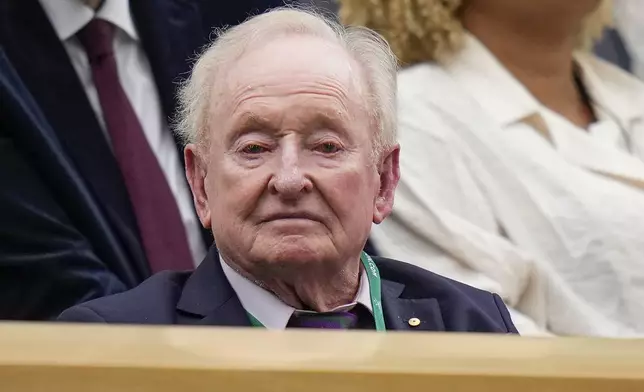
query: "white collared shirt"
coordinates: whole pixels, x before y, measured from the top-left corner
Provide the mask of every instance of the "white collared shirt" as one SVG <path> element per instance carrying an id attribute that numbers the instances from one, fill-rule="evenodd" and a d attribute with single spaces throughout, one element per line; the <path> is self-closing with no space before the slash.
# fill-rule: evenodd
<path id="1" fill-rule="evenodd" d="M 286 304 L 280 300 L 273 294 L 247 279 L 241 275 L 232 268 L 220 257 L 220 262 L 225 275 L 231 286 L 239 298 L 242 305 L 247 312 L 251 314 L 268 329 L 277 330 L 284 330 L 294 312 L 305 313 L 311 311 L 298 310 Z M 363 305 L 372 313 L 372 307 L 370 297 L 369 283 L 365 270 L 361 269 L 360 285 L 355 300 L 351 303 L 334 308 L 331 312 L 344 312 L 349 311 L 359 304 Z"/>
<path id="2" fill-rule="evenodd" d="M 543 118 L 549 134 L 555 146 L 561 148 L 575 132 L 571 132 L 571 127 L 594 139 L 623 151 L 628 149 L 625 133 L 629 123 L 644 120 L 644 111 L 634 105 L 620 105 L 625 97 L 616 102 L 614 96 L 600 76 L 592 63 L 599 61 L 587 54 L 577 53 L 575 57 L 581 71 L 581 78 L 591 98 L 593 108 L 598 117 L 596 122 L 589 125 L 588 130 L 582 130 L 557 113 L 540 103 L 473 35 L 466 35 L 465 48 L 456 60 L 446 66 L 446 70 L 469 95 L 497 122 L 506 129 L 511 129 L 518 124 L 533 125 L 528 119 L 535 115 Z M 562 122 L 568 122 L 569 126 L 562 126 Z M 608 68 L 603 63 L 601 68 Z"/>
<path id="3" fill-rule="evenodd" d="M 67 52 L 107 139 L 109 140 L 97 91 L 93 81 L 91 71 L 86 54 L 75 34 L 95 17 L 111 22 L 115 27 L 114 48 L 119 78 L 127 96 L 142 126 L 144 133 L 153 152 L 157 158 L 178 205 L 188 238 L 189 246 L 196 266 L 203 259 L 206 249 L 201 233 L 200 225 L 195 212 L 190 191 L 185 180 L 185 173 L 172 135 L 161 107 L 160 99 L 148 59 L 140 44 L 138 35 L 131 16 L 128 0 L 106 0 L 95 16 L 94 11 L 80 0 L 40 0 L 42 6 Z"/>
<path id="4" fill-rule="evenodd" d="M 475 37 L 467 36 L 464 49 L 446 64 L 421 64 L 402 70 L 398 80 L 399 133 L 401 177 L 392 216 L 372 229 L 372 239 L 383 256 L 400 259 L 460 281 L 500 294 L 511 309 L 516 326 L 522 334 L 554 333 L 560 335 L 631 336 L 644 334 L 644 83 L 589 54 L 575 53 L 585 86 L 600 120 L 585 131 L 539 103 Z"/>

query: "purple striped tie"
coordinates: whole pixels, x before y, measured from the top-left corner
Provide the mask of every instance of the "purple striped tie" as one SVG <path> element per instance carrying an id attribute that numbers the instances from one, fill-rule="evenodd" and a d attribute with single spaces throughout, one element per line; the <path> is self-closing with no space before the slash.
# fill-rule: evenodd
<path id="1" fill-rule="evenodd" d="M 144 133 L 141 125 L 120 83 L 113 48 L 114 26 L 104 20 L 92 19 L 77 35 L 88 56 L 93 78 L 98 94 L 107 130 L 112 143 L 113 151 L 121 171 L 133 208 L 147 258 L 153 272 L 170 269 L 191 269 L 193 264 L 185 230 L 177 204 L 156 157 L 150 147 Z"/>
<path id="2" fill-rule="evenodd" d="M 358 316 L 350 312 L 315 313 L 303 312 L 295 312 L 290 319 L 287 328 L 311 328 L 334 329 L 348 329 L 355 328 L 358 323 Z"/>

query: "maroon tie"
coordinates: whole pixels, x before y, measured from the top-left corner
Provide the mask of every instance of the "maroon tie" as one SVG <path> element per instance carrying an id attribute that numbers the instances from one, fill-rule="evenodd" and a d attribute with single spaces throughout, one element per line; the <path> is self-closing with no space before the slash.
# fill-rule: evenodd
<path id="1" fill-rule="evenodd" d="M 149 145 L 139 121 L 120 83 L 113 48 L 114 26 L 104 20 L 92 19 L 77 35 L 87 54 L 107 129 L 112 143 L 113 151 L 121 171 L 133 208 L 147 258 L 153 272 L 171 269 L 189 269 L 193 266 L 185 229 L 176 202 L 157 160 Z"/>

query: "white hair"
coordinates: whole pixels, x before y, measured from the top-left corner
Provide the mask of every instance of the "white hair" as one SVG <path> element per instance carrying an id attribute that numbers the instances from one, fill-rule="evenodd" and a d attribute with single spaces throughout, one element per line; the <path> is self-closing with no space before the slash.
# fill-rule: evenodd
<path id="1" fill-rule="evenodd" d="M 251 18 L 241 24 L 226 30 L 218 31 L 217 37 L 199 56 L 187 81 L 181 85 L 179 96 L 179 110 L 175 125 L 176 132 L 187 143 L 206 143 L 208 138 L 209 121 L 208 116 L 213 91 L 222 91 L 215 84 L 224 83 L 225 77 L 218 78 L 227 67 L 231 67 L 243 54 L 248 48 L 256 44 L 291 34 L 313 36 L 338 44 L 346 50 L 361 67 L 363 79 L 366 83 L 366 101 L 371 118 L 378 131 L 374 141 L 374 152 L 378 153 L 396 144 L 396 82 L 397 60 L 386 41 L 378 34 L 371 30 L 363 27 L 345 27 L 334 20 L 315 11 L 292 7 L 280 7 Z"/>

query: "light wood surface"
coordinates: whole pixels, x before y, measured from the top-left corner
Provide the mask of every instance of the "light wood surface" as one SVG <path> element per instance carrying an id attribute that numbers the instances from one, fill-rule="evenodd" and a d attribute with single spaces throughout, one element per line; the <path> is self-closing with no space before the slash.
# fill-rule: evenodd
<path id="1" fill-rule="evenodd" d="M 152 327 L 6 323 L 0 325 L 0 391 L 22 392 L 31 391 L 99 392 L 104 391 L 225 391 L 336 392 L 353 391 L 387 392 L 424 391 L 520 391 L 613 392 L 644 391 L 644 340 L 614 340 L 567 338 L 532 339 L 509 336 L 453 334 L 295 331 L 273 332 L 257 329 L 223 329 L 208 327 Z"/>

